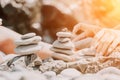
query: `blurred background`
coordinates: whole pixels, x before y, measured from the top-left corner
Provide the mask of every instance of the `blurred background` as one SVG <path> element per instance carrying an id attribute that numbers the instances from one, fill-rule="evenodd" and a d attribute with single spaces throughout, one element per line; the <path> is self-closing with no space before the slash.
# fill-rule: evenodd
<path id="1" fill-rule="evenodd" d="M 119 24 L 120 22 L 120 0 L 0 0 L 0 18 L 4 19 L 3 20 L 3 25 L 21 34 L 24 34 L 30 32 L 34 32 L 43 37 L 43 41 L 50 43 L 52 43 L 56 38 L 56 32 L 57 32 L 66 27 L 70 30 L 72 30 L 74 25 L 80 22 L 98 25 L 102 27 L 106 27 L 111 28 Z"/>

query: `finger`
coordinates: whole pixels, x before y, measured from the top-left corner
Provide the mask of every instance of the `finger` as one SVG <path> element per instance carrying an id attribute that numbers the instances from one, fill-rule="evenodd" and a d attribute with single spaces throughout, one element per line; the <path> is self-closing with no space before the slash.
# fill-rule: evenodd
<path id="1" fill-rule="evenodd" d="M 117 46 L 120 42 L 120 38 L 115 39 L 114 41 L 110 46 L 107 52 L 108 54 L 112 52 Z"/>
<path id="2" fill-rule="evenodd" d="M 101 38 L 102 38 L 105 33 L 105 32 L 106 31 L 102 30 L 98 32 L 93 39 L 92 43 L 91 44 L 91 48 L 95 49 L 98 45 L 100 43 L 98 43 Z"/>
<path id="3" fill-rule="evenodd" d="M 120 24 L 116 26 L 112 29 L 119 30 L 120 30 Z"/>
<path id="4" fill-rule="evenodd" d="M 85 48 L 86 48 L 90 47 L 91 43 L 91 41 L 94 39 L 92 38 L 86 38 L 79 41 L 75 42 L 74 41 L 75 48 L 78 50 Z"/>
<path id="5" fill-rule="evenodd" d="M 85 38 L 86 37 L 86 33 L 84 32 L 82 33 L 73 39 L 72 41 L 75 42 Z"/>
<path id="6" fill-rule="evenodd" d="M 80 28 L 80 22 L 79 24 L 75 25 L 72 32 L 74 34 L 76 34 L 78 30 L 79 32 Z"/>
<path id="7" fill-rule="evenodd" d="M 75 25 L 72 32 L 74 33 L 72 34 L 76 34 L 78 30 L 79 31 L 80 30 L 85 31 L 88 30 L 86 31 L 90 30 L 88 31 L 92 30 L 90 28 L 91 25 L 93 27 L 93 25 L 86 24 L 84 23 L 77 23 L 79 24 Z"/>
<path id="8" fill-rule="evenodd" d="M 104 55 L 105 56 L 109 55 L 107 54 L 107 50 L 108 50 L 110 46 L 113 42 L 115 38 L 115 35 L 114 34 L 110 34 L 109 37 L 109 39 L 105 38 L 107 39 L 105 43 L 104 43 L 101 51 Z"/>
<path id="9" fill-rule="evenodd" d="M 103 34 L 103 36 L 98 42 L 98 46 L 97 44 L 96 51 L 97 53 L 101 53 L 102 47 L 105 47 L 103 45 L 107 43 L 105 43 L 107 39 L 107 38 L 109 35 L 108 31 L 107 33 L 106 31 L 104 36 Z M 103 55 L 103 54 L 104 53 L 100 54 Z"/>
<path id="10" fill-rule="evenodd" d="M 105 51 L 102 52 L 102 50 L 104 46 L 103 45 L 109 44 L 109 41 L 111 41 L 107 39 L 108 37 L 108 35 L 109 37 L 111 33 L 108 31 L 106 31 L 104 35 L 103 34 L 103 38 L 102 36 L 101 38 L 98 43 L 99 43 L 96 49 L 97 53 L 102 53 L 102 56 L 104 53 L 103 52 Z M 106 47 L 108 47 L 107 45 Z"/>
<path id="11" fill-rule="evenodd" d="M 53 53 L 52 56 L 53 58 L 61 60 L 68 61 L 66 62 L 72 61 L 72 58 L 69 56 L 63 54 L 57 53 Z"/>

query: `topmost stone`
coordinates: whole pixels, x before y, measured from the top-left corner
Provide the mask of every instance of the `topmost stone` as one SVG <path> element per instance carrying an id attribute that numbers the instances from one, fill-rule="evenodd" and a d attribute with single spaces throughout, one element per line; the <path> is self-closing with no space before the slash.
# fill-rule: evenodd
<path id="1" fill-rule="evenodd" d="M 59 37 L 64 37 L 69 38 L 73 35 L 69 32 L 58 32 L 55 34 Z"/>
<path id="2" fill-rule="evenodd" d="M 34 33 L 29 33 L 24 35 L 20 38 L 25 39 L 31 38 L 37 35 Z"/>

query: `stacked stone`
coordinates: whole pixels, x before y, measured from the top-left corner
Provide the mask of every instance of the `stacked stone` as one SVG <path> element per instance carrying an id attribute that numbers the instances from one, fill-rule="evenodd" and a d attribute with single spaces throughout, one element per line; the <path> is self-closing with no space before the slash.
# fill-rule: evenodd
<path id="1" fill-rule="evenodd" d="M 53 48 L 52 46 L 51 50 L 57 53 L 60 53 L 64 54 L 71 55 L 75 53 L 74 50 L 74 45 L 71 40 L 72 34 L 66 30 L 64 31 L 63 31 L 56 33 L 56 35 L 58 38 L 53 44 Z"/>
<path id="2" fill-rule="evenodd" d="M 34 33 L 29 33 L 27 34 L 26 34 L 20 37 L 22 38 L 15 41 L 16 46 L 15 51 L 15 52 L 18 56 L 14 58 L 12 58 L 14 59 L 10 61 L 9 64 L 10 66 L 12 64 L 14 60 L 18 59 L 22 57 L 26 57 L 24 59 L 24 61 L 27 67 L 30 63 L 32 64 L 33 62 L 33 66 L 37 66 L 41 64 L 41 60 L 40 57 L 35 54 L 36 53 L 41 49 L 41 45 L 40 47 L 39 42 L 41 41 L 41 37 L 40 36 L 36 36 L 36 34 Z"/>
<path id="3" fill-rule="evenodd" d="M 26 34 L 22 36 L 21 35 L 21 39 L 15 41 L 15 43 L 17 47 L 15 49 L 15 53 L 19 54 L 20 55 L 26 54 L 30 54 L 38 52 L 41 48 L 41 46 L 37 43 L 41 41 L 41 37 L 40 36 L 36 36 L 36 34 L 34 33 L 29 33 L 27 34 Z"/>

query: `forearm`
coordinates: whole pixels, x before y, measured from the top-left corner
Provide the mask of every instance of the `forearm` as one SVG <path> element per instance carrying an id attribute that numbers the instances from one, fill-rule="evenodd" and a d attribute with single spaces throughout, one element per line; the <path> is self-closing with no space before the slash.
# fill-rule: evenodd
<path id="1" fill-rule="evenodd" d="M 12 53 L 14 53 L 14 50 L 15 46 L 14 41 L 19 38 L 20 38 L 21 35 L 13 31 L 2 26 L 0 26 L 0 51 L 1 51 L 7 54 Z"/>

